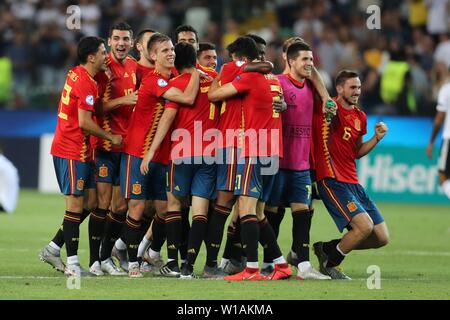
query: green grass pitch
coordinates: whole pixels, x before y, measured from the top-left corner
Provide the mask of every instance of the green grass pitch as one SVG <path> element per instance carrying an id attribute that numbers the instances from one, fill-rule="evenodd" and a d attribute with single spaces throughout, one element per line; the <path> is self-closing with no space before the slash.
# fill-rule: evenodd
<path id="1" fill-rule="evenodd" d="M 225 299 L 230 300 L 247 299 L 282 300 L 305 299 L 450 299 L 450 206 L 418 205 L 377 203 L 387 222 L 391 236 L 391 242 L 387 247 L 377 250 L 353 251 L 343 264 L 344 271 L 352 277 L 353 281 L 297 281 L 294 277 L 287 281 L 230 283 L 226 281 L 198 280 L 185 281 L 148 276 L 138 279 L 104 277 L 100 278 L 81 278 L 80 290 L 67 288 L 67 278 L 39 260 L 37 256 L 40 249 L 49 242 L 63 218 L 64 202 L 62 195 L 47 195 L 27 190 L 21 192 L 17 210 L 11 215 L 0 214 L 0 299 L 185 299 L 189 300 L 206 299 Z M 337 229 L 321 203 L 317 202 L 311 233 L 311 242 L 330 239 L 338 236 Z M 287 213 L 281 227 L 279 242 L 284 254 L 289 250 L 291 238 L 291 217 Z M 381 273 L 381 289 L 367 289 L 367 279 L 371 274 L 367 273 L 367 268 L 372 265 L 379 266 Z M 88 255 L 87 223 L 83 223 L 80 236 L 80 257 L 82 265 L 87 267 Z M 197 261 L 196 272 L 201 273 L 205 256 L 204 245 Z M 317 268 L 317 259 L 311 251 L 311 261 Z"/>

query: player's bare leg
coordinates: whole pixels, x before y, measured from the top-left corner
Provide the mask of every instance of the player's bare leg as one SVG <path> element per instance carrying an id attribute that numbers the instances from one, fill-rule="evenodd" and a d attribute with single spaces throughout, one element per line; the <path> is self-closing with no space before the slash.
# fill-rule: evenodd
<path id="1" fill-rule="evenodd" d="M 374 227 L 373 222 L 367 213 L 363 212 L 353 217 L 349 224 L 350 227 L 348 232 L 340 239 L 332 240 L 328 242 L 318 242 L 314 244 L 314 251 L 319 260 L 320 269 L 321 273 L 328 275 L 333 279 L 337 279 L 350 280 L 350 278 L 337 268 L 351 251 L 355 249 L 368 238 L 373 231 Z"/>
<path id="2" fill-rule="evenodd" d="M 382 222 L 382 223 L 375 225 L 371 234 L 356 247 L 353 249 L 355 250 L 374 249 L 382 247 L 387 245 L 389 241 L 389 234 L 387 226 L 385 222 Z"/>

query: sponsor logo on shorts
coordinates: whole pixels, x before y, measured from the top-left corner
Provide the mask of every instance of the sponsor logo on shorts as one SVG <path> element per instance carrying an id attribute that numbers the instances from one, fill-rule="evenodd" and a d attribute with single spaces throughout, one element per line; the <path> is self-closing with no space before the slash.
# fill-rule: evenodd
<path id="1" fill-rule="evenodd" d="M 102 177 L 103 178 L 108 176 L 108 167 L 106 166 L 101 166 L 99 169 L 99 177 Z"/>
<path id="2" fill-rule="evenodd" d="M 137 195 L 141 194 L 142 190 L 141 184 L 137 183 L 135 183 L 134 185 L 133 183 L 132 189 L 132 193 L 136 195 Z"/>

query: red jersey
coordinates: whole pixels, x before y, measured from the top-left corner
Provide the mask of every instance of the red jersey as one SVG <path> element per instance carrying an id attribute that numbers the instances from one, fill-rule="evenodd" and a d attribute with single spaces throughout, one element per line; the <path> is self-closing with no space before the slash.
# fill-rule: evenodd
<path id="1" fill-rule="evenodd" d="M 181 134 L 177 139 L 179 141 L 173 141 L 171 147 L 172 151 L 171 155 L 171 159 L 205 155 L 210 156 L 214 155 L 215 144 L 216 138 L 207 137 L 208 141 L 203 141 L 204 133 L 209 129 L 217 128 L 218 118 L 218 111 L 215 104 L 208 101 L 208 93 L 212 80 L 200 80 L 199 91 L 192 106 L 184 106 L 171 101 L 166 104 L 166 108 L 174 108 L 178 110 L 173 126 L 173 130 L 182 129 L 189 131 L 190 141 L 190 145 L 186 145 L 185 135 Z M 174 78 L 170 81 L 171 85 L 183 91 L 186 89 L 191 78 L 191 74 L 186 73 Z M 182 146 L 177 147 L 180 143 Z M 174 151 L 176 147 L 178 151 Z M 205 149 L 209 146 L 208 150 Z"/>
<path id="2" fill-rule="evenodd" d="M 137 63 L 136 76 L 136 81 L 137 79 L 136 86 L 137 90 L 140 86 L 142 82 L 142 81 L 148 73 L 152 72 L 155 68 L 153 67 L 148 67 L 143 65 L 139 63 Z"/>
<path id="3" fill-rule="evenodd" d="M 316 101 L 313 118 L 314 159 L 317 176 L 317 181 L 329 177 L 341 182 L 356 184 L 358 180 L 355 160 L 356 160 L 357 151 L 356 146 L 358 139 L 366 134 L 367 121 L 365 113 L 358 108 L 348 110 L 344 108 L 335 100 L 338 108 L 337 114 L 329 125 L 326 123 L 322 108 L 321 100 Z"/>
<path id="4" fill-rule="evenodd" d="M 281 115 L 273 110 L 273 101 L 275 97 L 282 93 L 281 85 L 277 77 L 272 74 L 268 74 L 264 75 L 256 72 L 242 73 L 231 83 L 238 92 L 244 94 L 242 105 L 243 112 L 242 125 L 245 141 L 240 141 L 240 143 L 244 142 L 243 156 L 249 157 L 262 156 L 283 156 L 282 131 Z"/>
<path id="5" fill-rule="evenodd" d="M 241 129 L 242 111 L 242 96 L 237 95 L 222 102 L 218 127 L 224 140 L 224 148 L 237 146 L 237 138 L 227 139 L 226 130 L 230 129 L 234 131 Z M 245 65 L 247 64 L 240 61 L 232 61 L 223 65 L 220 81 L 221 86 L 231 82 L 239 75 L 244 72 Z"/>
<path id="6" fill-rule="evenodd" d="M 155 67 L 146 67 L 139 63 L 137 63 L 136 77 L 137 81 L 136 87 L 138 90 L 140 86 L 142 82 L 142 81 L 145 77 L 148 74 L 154 70 L 155 70 Z M 177 76 L 178 74 L 178 72 L 176 68 L 174 67 L 173 66 L 171 70 L 172 76 Z"/>
<path id="7" fill-rule="evenodd" d="M 55 156 L 62 158 L 86 162 L 92 160 L 92 152 L 88 134 L 85 134 L 79 126 L 78 109 L 82 109 L 94 113 L 95 109 L 94 107 L 98 96 L 97 83 L 89 74 L 83 66 L 78 66 L 71 69 L 68 73 L 58 108 L 58 117 L 56 129 L 50 153 Z"/>
<path id="8" fill-rule="evenodd" d="M 161 97 L 171 86 L 168 79 L 164 77 L 155 69 L 144 78 L 139 89 L 138 96 L 138 100 L 131 118 L 128 133 L 124 141 L 124 152 L 133 156 L 143 158 L 149 149 L 153 140 L 160 119 L 164 110 L 164 99 Z M 154 162 L 167 164 L 170 150 L 170 144 L 168 140 L 163 142 L 152 160 Z"/>
<path id="9" fill-rule="evenodd" d="M 113 57 L 112 53 L 110 53 L 107 59 L 107 64 L 108 68 L 106 72 L 107 78 L 107 82 L 105 86 L 105 92 L 103 96 L 103 103 L 130 94 L 136 90 L 136 74 L 137 64 L 136 60 L 130 57 L 126 58 L 123 63 L 117 62 Z M 98 123 L 101 128 L 108 132 L 126 137 L 128 127 L 132 112 L 133 112 L 133 105 L 122 105 L 98 118 Z M 106 151 L 119 152 L 123 150 L 118 146 L 113 146 L 111 142 L 106 140 L 98 139 L 96 149 L 100 149 Z"/>

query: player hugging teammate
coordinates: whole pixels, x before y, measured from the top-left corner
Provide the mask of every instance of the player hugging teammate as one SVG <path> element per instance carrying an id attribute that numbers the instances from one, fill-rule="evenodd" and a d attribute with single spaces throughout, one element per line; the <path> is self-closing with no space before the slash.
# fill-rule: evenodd
<path id="1" fill-rule="evenodd" d="M 200 43 L 196 30 L 186 24 L 175 29 L 174 44 L 168 36 L 149 29 L 141 30 L 134 41 L 130 25 L 120 22 L 111 27 L 108 43 L 111 51 L 107 55 L 104 40 L 94 37 L 83 38 L 78 45 L 79 66 L 69 70 L 58 108 L 58 122 L 51 151 L 60 188 L 66 199 L 66 209 L 62 225 L 48 245 L 39 254 L 40 259 L 70 276 L 128 275 L 136 279 L 146 273 L 183 279 L 199 278 L 194 269 L 203 241 L 207 247 L 202 277 L 234 281 L 288 279 L 293 272 L 289 264 L 298 268 L 297 279 L 348 279 L 337 267 L 350 250 L 381 247 L 388 242 L 387 227 L 381 215 L 357 181 L 354 160 L 369 153 L 387 132 L 386 124 L 377 124 L 374 137 L 366 142 L 361 140 L 366 131 L 366 116 L 357 106 L 360 89 L 359 75 L 349 71 L 341 71 L 336 82 L 338 96 L 332 101 L 313 63 L 313 53 L 308 44 L 298 37 L 288 39 L 283 47 L 286 68 L 284 74 L 276 76 L 271 73 L 273 65 L 265 60 L 265 40 L 252 34 L 238 38 L 227 47 L 231 60 L 216 73 L 217 57 L 214 44 Z M 349 230 L 343 238 L 313 245 L 320 262 L 320 272 L 314 269 L 309 258 L 310 229 L 314 210 L 312 206 L 314 171 L 317 171 L 318 189 L 325 205 L 341 231 L 345 228 Z M 277 241 L 285 206 L 290 206 L 293 218 L 291 250 L 285 260 Z M 90 255 L 89 270 L 82 269 L 78 259 L 79 225 L 89 215 L 89 235 Z M 226 222 L 229 217 L 227 242 L 220 265 L 218 259 Z M 259 243 L 264 249 L 264 260 L 261 270 L 258 261 Z M 61 260 L 60 249 L 66 244 L 67 262 Z M 128 54 L 134 46 L 138 54 L 138 62 Z M 160 253 L 165 242 L 167 246 L 166 263 Z M 334 107 L 326 109 L 331 100 Z"/>

